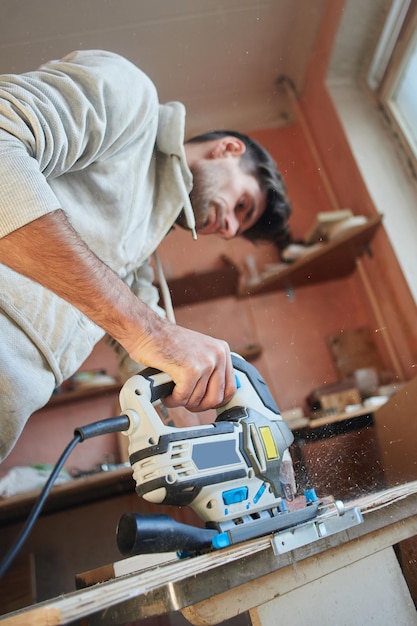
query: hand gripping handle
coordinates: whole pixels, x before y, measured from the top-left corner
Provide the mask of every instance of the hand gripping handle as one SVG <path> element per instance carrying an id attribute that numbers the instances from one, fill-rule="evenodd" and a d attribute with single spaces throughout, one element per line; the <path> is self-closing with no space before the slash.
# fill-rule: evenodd
<path id="1" fill-rule="evenodd" d="M 171 394 L 175 386 L 175 383 L 169 375 L 155 368 L 149 367 L 144 369 L 140 373 L 140 375 L 145 378 L 149 385 L 150 401 L 152 403 L 164 398 Z M 234 368 L 238 363 L 239 365 L 238 369 L 250 366 L 243 358 L 236 354 L 232 353 L 232 361 Z"/>
<path id="2" fill-rule="evenodd" d="M 265 382 L 255 367 L 237 354 L 233 353 L 231 355 L 236 378 L 238 379 L 240 371 L 248 377 L 253 388 L 256 392 L 262 404 L 274 412 L 279 414 L 278 408 Z M 171 394 L 174 388 L 175 384 L 169 375 L 155 368 L 148 367 L 141 371 L 140 375 L 146 379 L 149 385 L 150 401 L 153 403 Z"/>

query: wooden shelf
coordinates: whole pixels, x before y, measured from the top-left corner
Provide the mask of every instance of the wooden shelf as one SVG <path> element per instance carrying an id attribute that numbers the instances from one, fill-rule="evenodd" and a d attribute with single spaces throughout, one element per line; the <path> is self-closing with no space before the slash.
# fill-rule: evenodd
<path id="1" fill-rule="evenodd" d="M 319 249 L 273 274 L 266 277 L 260 282 L 253 286 L 245 286 L 241 288 L 239 295 L 243 297 L 263 294 L 268 292 L 321 283 L 327 281 L 345 278 L 354 272 L 356 268 L 356 258 L 369 251 L 369 245 L 382 221 L 382 216 L 377 216 L 368 220 L 367 224 L 355 228 L 336 240 L 325 244 Z"/>
<path id="2" fill-rule="evenodd" d="M 120 391 L 122 385 L 119 381 L 113 384 L 98 386 L 93 386 L 88 388 L 64 392 L 53 395 L 47 405 L 46 405 L 41 409 L 42 411 L 47 408 L 51 408 L 59 405 L 71 403 L 78 401 L 82 401 L 99 396 L 104 396 L 116 393 Z"/>
<path id="3" fill-rule="evenodd" d="M 41 515 L 64 510 L 70 507 L 83 505 L 96 501 L 117 496 L 126 493 L 134 493 L 135 487 L 131 467 L 122 468 L 106 472 L 101 472 L 87 476 L 74 479 L 68 482 L 53 487 L 42 509 Z M 26 519 L 38 497 L 41 490 L 35 490 L 0 499 L 0 527 Z"/>
<path id="4" fill-rule="evenodd" d="M 172 301 L 174 307 L 178 307 L 211 300 L 223 297 L 234 296 L 237 294 L 240 275 L 238 268 L 227 257 L 223 256 L 222 260 L 225 266 L 203 272 L 194 272 L 168 281 Z"/>
<path id="5" fill-rule="evenodd" d="M 174 307 L 178 307 L 212 300 L 223 297 L 244 297 L 267 293 L 274 291 L 315 284 L 327 281 L 345 278 L 354 272 L 356 268 L 356 258 L 369 250 L 369 245 L 382 221 L 382 216 L 377 216 L 369 219 L 365 225 L 356 227 L 336 240 L 325 244 L 320 248 L 305 257 L 266 277 L 255 285 L 241 285 L 242 276 L 238 267 L 225 256 L 221 259 L 225 266 L 203 272 L 196 272 L 187 274 L 169 281 L 169 287 Z"/>

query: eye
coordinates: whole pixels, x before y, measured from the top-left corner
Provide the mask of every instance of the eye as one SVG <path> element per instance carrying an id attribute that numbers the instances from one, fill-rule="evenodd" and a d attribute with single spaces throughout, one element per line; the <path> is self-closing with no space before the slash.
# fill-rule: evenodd
<path id="1" fill-rule="evenodd" d="M 249 222 L 254 213 L 255 208 L 250 198 L 245 195 L 237 204 L 235 210 L 238 215 L 243 223 Z"/>
<path id="2" fill-rule="evenodd" d="M 246 230 L 250 227 L 256 212 L 256 207 L 253 199 L 250 194 L 245 194 L 237 203 L 235 207 L 235 213 L 240 225 L 237 234 L 240 234 Z"/>
<path id="3" fill-rule="evenodd" d="M 253 206 L 246 214 L 244 219 L 245 223 L 247 223 L 251 221 L 255 213 L 255 209 Z"/>

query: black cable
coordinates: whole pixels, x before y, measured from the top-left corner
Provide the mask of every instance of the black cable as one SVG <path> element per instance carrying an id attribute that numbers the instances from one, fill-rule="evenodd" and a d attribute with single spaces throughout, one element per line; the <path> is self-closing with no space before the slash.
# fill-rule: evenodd
<path id="1" fill-rule="evenodd" d="M 32 529 L 34 524 L 57 477 L 69 455 L 75 447 L 81 440 L 81 435 L 76 435 L 67 447 L 56 464 L 41 492 L 24 526 L 14 544 L 0 564 L 0 578 L 2 577 L 17 555 Z"/>
<path id="2" fill-rule="evenodd" d="M 105 434 L 127 430 L 130 424 L 128 416 L 122 415 L 117 417 L 113 417 L 79 427 L 74 430 L 74 437 L 68 445 L 55 465 L 34 506 L 26 522 L 12 547 L 0 563 L 0 578 L 3 576 L 19 552 L 32 529 L 48 496 L 55 481 L 69 456 L 77 444 L 87 439 Z"/>

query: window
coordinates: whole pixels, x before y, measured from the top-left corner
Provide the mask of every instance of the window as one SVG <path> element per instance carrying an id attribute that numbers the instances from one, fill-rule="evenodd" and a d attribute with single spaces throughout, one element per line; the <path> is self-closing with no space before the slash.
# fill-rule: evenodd
<path id="1" fill-rule="evenodd" d="M 403 155 L 414 177 L 417 178 L 417 0 L 394 0 L 368 75 L 368 85 L 374 90 L 380 106 L 386 117 Z"/>

